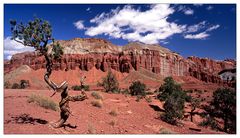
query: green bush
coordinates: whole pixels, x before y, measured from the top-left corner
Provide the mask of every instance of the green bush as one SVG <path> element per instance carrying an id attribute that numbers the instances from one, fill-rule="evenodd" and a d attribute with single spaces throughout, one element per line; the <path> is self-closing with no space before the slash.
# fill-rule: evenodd
<path id="1" fill-rule="evenodd" d="M 21 87 L 18 83 L 14 83 L 12 86 L 12 89 L 21 89 Z"/>
<path id="2" fill-rule="evenodd" d="M 132 96 L 136 96 L 137 95 L 142 96 L 146 96 L 146 90 L 145 92 L 146 88 L 146 85 L 145 84 L 140 82 L 141 81 L 135 81 L 133 82 L 132 83 L 130 87 L 129 86 L 130 93 Z"/>
<path id="3" fill-rule="evenodd" d="M 182 91 L 182 90 L 181 86 L 174 81 L 172 77 L 166 77 L 164 80 L 164 84 L 161 85 L 159 89 L 159 95 L 158 93 L 157 98 L 161 101 L 165 101 L 173 92 L 178 91 Z"/>
<path id="4" fill-rule="evenodd" d="M 110 92 L 117 93 L 119 92 L 119 84 L 115 75 L 110 71 L 109 71 L 106 77 L 102 79 L 102 83 L 101 83 L 97 85 L 103 86 L 106 92 Z"/>
<path id="5" fill-rule="evenodd" d="M 81 91 L 83 89 L 85 91 L 89 91 L 89 85 L 83 85 L 83 87 L 82 87 L 79 85 L 75 85 L 71 87 L 73 88 L 72 89 L 76 91 Z"/>

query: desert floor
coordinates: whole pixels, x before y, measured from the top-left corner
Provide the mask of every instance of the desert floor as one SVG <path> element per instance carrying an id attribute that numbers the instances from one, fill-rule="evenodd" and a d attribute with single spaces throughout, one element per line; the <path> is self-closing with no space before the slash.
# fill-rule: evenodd
<path id="1" fill-rule="evenodd" d="M 128 96 L 121 94 L 111 94 L 100 92 L 103 97 L 103 104 L 102 108 L 95 107 L 90 102 L 95 99 L 91 95 L 91 91 L 87 93 L 89 99 L 83 101 L 71 102 L 70 106 L 72 113 L 67 122 L 65 127 L 55 129 L 50 124 L 59 119 L 59 111 L 55 111 L 43 108 L 34 103 L 28 103 L 28 97 L 32 94 L 39 94 L 50 98 L 52 91 L 46 90 L 28 90 L 6 89 L 4 91 L 4 133 L 7 134 L 88 134 L 92 133 L 99 134 L 157 134 L 161 133 L 160 130 L 167 130 L 177 134 L 191 134 L 202 133 L 206 134 L 213 133 L 218 133 L 208 128 L 200 127 L 196 124 L 200 121 L 198 116 L 194 117 L 194 123 L 190 122 L 188 117 L 182 121 L 180 126 L 174 126 L 160 120 L 159 117 L 160 112 L 153 110 L 156 106 L 162 109 L 162 103 L 152 97 L 152 102 L 148 103 L 144 98 L 137 102 L 136 97 Z M 57 94 L 52 98 L 57 104 L 60 100 L 60 95 Z M 113 110 L 117 110 L 118 114 L 114 116 L 108 113 Z M 75 91 L 70 91 L 69 95 L 77 95 L 81 92 Z M 201 128 L 200 132 L 188 129 L 191 127 L 196 128 Z M 72 127 L 76 125 L 76 129 Z"/>

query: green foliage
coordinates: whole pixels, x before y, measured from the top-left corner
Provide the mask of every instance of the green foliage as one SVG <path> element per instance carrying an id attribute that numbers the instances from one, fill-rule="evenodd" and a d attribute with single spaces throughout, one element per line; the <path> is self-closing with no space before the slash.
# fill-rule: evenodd
<path id="1" fill-rule="evenodd" d="M 12 89 L 21 89 L 21 87 L 18 83 L 14 83 L 12 86 Z"/>
<path id="2" fill-rule="evenodd" d="M 163 120 L 171 124 L 176 125 L 177 123 L 177 119 L 181 119 L 183 115 L 184 111 L 185 96 L 183 91 L 173 91 L 170 96 L 168 96 L 163 106 L 164 110 L 165 108 L 165 113 L 161 116 L 162 120 Z"/>
<path id="3" fill-rule="evenodd" d="M 117 80 L 115 75 L 110 71 L 109 71 L 106 77 L 102 79 L 102 83 L 98 85 L 105 87 L 104 88 L 106 92 L 111 92 L 115 93 L 119 92 L 119 84 Z"/>
<path id="4" fill-rule="evenodd" d="M 132 83 L 130 87 L 129 86 L 130 94 L 133 96 L 137 95 L 142 96 L 146 96 L 146 90 L 145 92 L 146 88 L 146 85 L 145 84 L 140 82 L 141 81 L 136 81 L 132 82 Z"/>
<path id="5" fill-rule="evenodd" d="M 12 35 L 12 39 L 26 46 L 34 47 L 34 48 L 40 52 L 40 54 L 46 54 L 47 52 L 47 46 L 51 40 L 54 43 L 50 45 L 52 48 L 52 53 L 48 53 L 52 55 L 54 59 L 59 59 L 63 53 L 62 47 L 58 44 L 60 43 L 55 44 L 54 42 L 54 38 L 52 36 L 52 28 L 49 22 L 38 18 L 34 18 L 34 20 L 30 21 L 29 22 L 25 24 L 21 22 L 19 23 L 16 22 L 18 21 L 12 20 L 10 22 Z"/>
<path id="6" fill-rule="evenodd" d="M 162 87 L 159 88 L 159 94 L 157 96 L 158 99 L 162 101 L 165 101 L 173 92 L 178 91 L 182 91 L 182 90 L 181 86 L 174 81 L 172 77 L 166 77 L 164 80 L 164 84 L 160 86 Z"/>
<path id="7" fill-rule="evenodd" d="M 75 85 L 71 87 L 73 88 L 72 89 L 76 91 L 81 91 L 83 89 L 85 91 L 89 91 L 89 85 L 83 85 L 83 87 L 80 86 L 82 85 Z"/>
<path id="8" fill-rule="evenodd" d="M 218 88 L 213 94 L 213 99 L 210 104 L 213 108 L 213 112 L 215 117 L 218 117 L 224 120 L 224 131 L 228 133 L 236 133 L 236 92 L 228 88 Z"/>
<path id="9" fill-rule="evenodd" d="M 202 116 L 206 119 L 200 124 L 202 125 L 209 126 L 214 129 L 218 129 L 228 133 L 236 133 L 236 91 L 228 88 L 218 88 L 213 94 L 213 100 L 211 101 L 209 106 L 204 106 L 205 113 L 204 111 L 202 114 Z M 223 120 L 224 124 L 223 125 L 223 129 L 222 129 L 218 126 L 222 126 L 217 123 L 218 121 L 219 123 L 219 119 Z"/>
<path id="10" fill-rule="evenodd" d="M 207 117 L 206 119 L 199 123 L 199 126 L 204 126 L 205 127 L 209 126 L 212 128 L 210 129 L 219 130 L 219 127 L 215 120 L 216 119 L 210 118 L 212 117 Z"/>
<path id="11" fill-rule="evenodd" d="M 59 43 L 58 44 L 58 41 L 56 45 L 53 45 L 53 53 L 52 54 L 54 59 L 61 59 L 61 57 L 63 54 L 63 49 Z"/>
<path id="12" fill-rule="evenodd" d="M 31 102 L 35 103 L 40 106 L 46 109 L 50 109 L 56 111 L 58 110 L 58 104 L 57 104 L 52 100 L 46 97 L 44 97 L 40 95 L 37 95 L 33 94 L 29 96 L 28 101 L 29 103 L 33 103 Z"/>

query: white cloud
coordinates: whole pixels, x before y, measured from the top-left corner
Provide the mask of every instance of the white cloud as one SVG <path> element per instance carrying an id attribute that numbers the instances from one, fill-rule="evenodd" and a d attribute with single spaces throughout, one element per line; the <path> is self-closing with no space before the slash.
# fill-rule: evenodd
<path id="1" fill-rule="evenodd" d="M 205 32 L 200 32 L 202 33 L 194 34 L 188 34 L 183 37 L 186 39 L 201 39 L 201 40 L 205 39 L 210 36 L 210 35 Z"/>
<path id="2" fill-rule="evenodd" d="M 79 20 L 79 21 L 73 23 L 76 28 L 80 30 L 85 29 L 83 22 L 85 22 L 83 20 Z"/>
<path id="3" fill-rule="evenodd" d="M 206 22 L 207 21 L 203 21 L 197 24 L 193 25 L 187 27 L 187 31 L 185 32 L 189 33 L 196 32 L 204 28 L 205 28 Z"/>
<path id="4" fill-rule="evenodd" d="M 213 8 L 213 6 L 209 6 L 205 9 L 210 10 L 214 9 Z"/>
<path id="5" fill-rule="evenodd" d="M 221 26 L 217 24 L 217 25 L 212 26 L 205 31 L 210 31 L 215 30 Z"/>
<path id="6" fill-rule="evenodd" d="M 184 36 L 185 39 L 198 39 L 203 40 L 210 36 L 208 33 L 219 28 L 220 26 L 219 24 L 215 25 L 211 25 L 210 27 L 206 21 L 203 21 L 199 23 L 194 25 L 188 26 L 185 32 L 183 33 L 185 33 Z M 198 33 L 196 34 L 191 34 L 193 33 Z M 201 31 L 203 32 L 200 32 Z"/>
<path id="7" fill-rule="evenodd" d="M 8 59 L 11 59 L 12 55 L 17 54 L 15 53 L 20 53 L 28 51 L 34 51 L 34 48 L 32 47 L 25 46 L 20 43 L 17 42 L 13 40 L 11 40 L 11 37 L 8 37 L 4 39 L 4 57 Z"/>
<path id="8" fill-rule="evenodd" d="M 192 9 L 188 9 L 184 11 L 184 14 L 187 15 L 193 15 L 194 13 L 194 11 Z"/>
<path id="9" fill-rule="evenodd" d="M 191 8 L 184 6 L 186 5 L 182 5 L 178 6 L 177 10 L 182 12 L 186 15 L 193 15 L 194 14 L 194 10 L 190 9 Z"/>
<path id="10" fill-rule="evenodd" d="M 170 15 L 174 13 L 174 9 L 169 6 L 171 5 L 165 4 L 159 4 L 155 5 L 152 5 L 149 10 L 143 11 L 138 10 L 140 9 L 134 9 L 131 5 L 124 6 L 121 10 L 119 7 L 115 9 L 111 10 L 111 12 L 107 13 L 102 13 L 89 21 L 92 23 L 94 23 L 97 25 L 86 29 L 85 35 L 94 36 L 102 34 L 110 36 L 114 38 L 120 38 L 125 39 L 131 41 L 139 41 L 144 43 L 151 44 L 158 43 L 159 40 L 165 39 L 173 35 L 178 33 L 182 33 L 186 27 L 185 25 L 179 25 L 173 22 L 166 21 Z"/>

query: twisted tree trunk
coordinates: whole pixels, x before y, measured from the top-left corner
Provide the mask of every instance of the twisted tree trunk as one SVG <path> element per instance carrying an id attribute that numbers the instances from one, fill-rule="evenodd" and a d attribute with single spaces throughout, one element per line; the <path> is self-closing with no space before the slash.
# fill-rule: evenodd
<path id="1" fill-rule="evenodd" d="M 87 97 L 85 93 L 83 91 L 81 95 L 75 96 L 69 96 L 68 93 L 68 83 L 65 81 L 58 86 L 57 84 L 50 80 L 50 76 L 52 72 L 52 60 L 51 56 L 48 53 L 44 54 L 46 61 L 46 74 L 45 72 L 44 78 L 45 82 L 55 91 L 52 96 L 56 94 L 56 92 L 61 93 L 61 101 L 59 102 L 59 106 L 61 111 L 60 112 L 60 118 L 54 125 L 55 129 L 56 128 L 62 127 L 67 120 L 70 114 L 71 114 L 69 105 L 69 101 L 75 102 L 76 101 L 82 101 L 86 99 L 87 99 Z"/>

